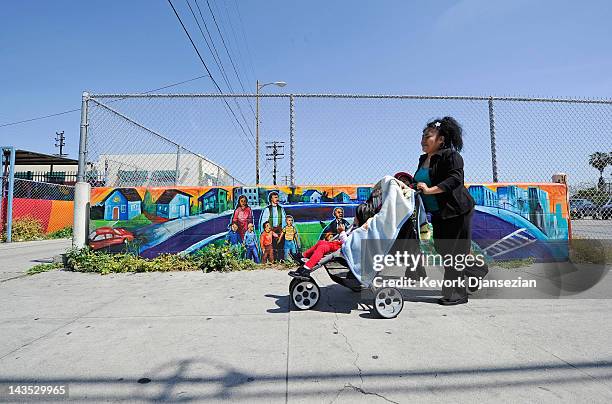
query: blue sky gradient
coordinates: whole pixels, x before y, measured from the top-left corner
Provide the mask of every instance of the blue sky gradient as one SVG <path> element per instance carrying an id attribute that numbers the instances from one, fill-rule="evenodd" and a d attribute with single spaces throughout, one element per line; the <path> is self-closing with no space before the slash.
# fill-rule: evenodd
<path id="1" fill-rule="evenodd" d="M 303 2 L 240 0 L 210 0 L 248 93 L 254 91 L 255 79 L 266 81 L 283 80 L 289 83 L 283 92 L 306 93 L 339 93 L 558 96 L 608 98 L 612 92 L 612 5 L 607 1 L 488 1 L 484 0 L 396 1 L 312 1 Z M 0 80 L 0 124 L 78 108 L 82 91 L 101 93 L 140 92 L 205 74 L 203 68 L 166 1 L 115 1 L 92 2 L 57 0 L 51 1 L 13 1 L 3 4 L 0 28 L 0 51 L 3 56 Z M 54 131 L 64 130 L 67 137 L 67 152 L 75 158 L 78 147 L 79 112 L 24 124 L 0 127 L 0 143 L 48 153 L 54 153 Z M 224 92 L 228 92 L 183 0 L 173 0 Z M 202 79 L 174 88 L 171 92 L 217 92 L 209 79 Z M 223 60 L 235 91 L 240 88 L 227 60 Z M 207 11 L 205 0 L 198 0 L 203 12 Z"/>

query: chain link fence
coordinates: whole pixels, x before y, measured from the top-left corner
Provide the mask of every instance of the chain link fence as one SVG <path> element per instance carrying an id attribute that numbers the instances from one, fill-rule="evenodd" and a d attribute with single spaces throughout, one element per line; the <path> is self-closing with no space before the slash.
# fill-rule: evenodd
<path id="1" fill-rule="evenodd" d="M 73 219 L 74 186 L 28 180 L 15 177 L 14 182 L 11 214 L 10 221 L 8 216 L 9 212 L 8 206 L 9 200 L 7 187 L 2 192 L 2 228 L 3 238 L 6 237 L 8 226 L 11 226 L 12 241 L 25 241 L 43 238 L 63 238 L 70 237 Z M 3 184 L 8 184 L 8 178 L 3 178 Z"/>
<path id="2" fill-rule="evenodd" d="M 455 117 L 463 126 L 465 147 L 463 152 L 466 182 L 550 182 L 553 172 L 568 173 L 573 217 L 603 219 L 609 216 L 612 177 L 609 168 L 612 164 L 612 100 L 586 100 L 492 97 L 315 95 L 310 94 L 210 95 L 111 94 L 90 96 L 87 105 L 87 177 L 101 179 L 91 183 L 95 186 L 234 185 L 255 183 L 258 153 L 260 184 L 372 184 L 383 176 L 400 171 L 414 172 L 421 152 L 420 142 L 423 126 L 432 119 L 449 115 Z M 277 153 L 272 152 L 273 141 L 278 145 Z"/>

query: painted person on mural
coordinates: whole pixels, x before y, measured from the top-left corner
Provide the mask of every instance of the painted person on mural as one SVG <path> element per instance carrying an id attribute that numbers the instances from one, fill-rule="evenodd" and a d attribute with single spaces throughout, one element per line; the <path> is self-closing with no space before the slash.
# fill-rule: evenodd
<path id="1" fill-rule="evenodd" d="M 471 221 L 474 211 L 475 202 L 464 185 L 464 163 L 460 153 L 463 147 L 462 128 L 454 118 L 448 116 L 428 122 L 422 132 L 421 145 L 423 153 L 420 157 L 417 170 L 414 176 L 418 189 L 422 191 L 422 198 L 426 211 L 431 213 L 435 248 L 438 253 L 444 257 L 448 254 L 455 256 L 469 254 L 471 247 Z M 445 266 L 444 279 L 454 281 L 453 286 L 442 288 L 442 298 L 437 301 L 442 305 L 454 305 L 467 303 L 468 297 L 465 281 L 466 273 L 451 266 Z"/>
<path id="2" fill-rule="evenodd" d="M 290 257 L 288 255 L 290 252 L 297 255 L 299 247 L 299 234 L 295 225 L 294 226 L 294 221 L 293 216 L 287 214 L 286 219 L 286 225 L 283 229 L 279 239 L 279 244 L 283 238 L 284 242 L 284 254 L 282 259 L 287 259 Z"/>
<path id="3" fill-rule="evenodd" d="M 238 231 L 243 241 L 246 232 L 248 228 L 248 224 L 253 222 L 253 214 L 252 210 L 248 204 L 247 196 L 243 195 L 240 195 L 233 215 L 230 223 L 237 223 L 238 227 Z"/>
<path id="4" fill-rule="evenodd" d="M 270 223 L 272 234 L 280 235 L 282 231 L 286 216 L 286 213 L 284 209 L 279 203 L 279 197 L 278 192 L 273 191 L 269 193 L 268 198 L 269 204 L 264 208 L 263 208 L 259 223 L 259 227 L 260 235 L 264 230 L 264 225 L 266 222 Z M 273 260 L 282 260 L 284 256 L 284 241 L 277 239 L 273 244 L 274 256 Z"/>
<path id="5" fill-rule="evenodd" d="M 341 207 L 334 207 L 333 213 L 334 219 L 329 223 L 326 226 L 324 222 L 321 222 L 321 224 L 324 227 L 321 234 L 320 239 L 321 241 L 324 237 L 324 233 L 330 232 L 337 236 L 340 232 L 338 230 L 339 226 L 343 226 L 345 228 L 349 228 L 350 224 L 344 217 L 344 209 Z"/>
<path id="6" fill-rule="evenodd" d="M 256 263 L 260 263 L 258 250 L 257 245 L 257 239 L 256 235 L 254 231 L 254 227 L 253 223 L 249 223 L 248 227 L 243 240 L 243 246 L 245 247 L 246 255 L 246 259 L 250 259 Z"/>

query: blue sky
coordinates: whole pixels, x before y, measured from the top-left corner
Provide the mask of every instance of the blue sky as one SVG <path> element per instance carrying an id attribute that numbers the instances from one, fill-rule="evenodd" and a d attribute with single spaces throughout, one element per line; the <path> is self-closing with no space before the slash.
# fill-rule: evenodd
<path id="1" fill-rule="evenodd" d="M 307 93 L 349 93 L 459 95 L 517 95 L 587 97 L 609 97 L 612 92 L 612 23 L 612 7 L 608 1 L 497 1 L 475 0 L 451 1 L 312 1 L 302 2 L 239 0 L 215 0 L 211 2 L 248 92 L 253 92 L 255 78 L 265 81 L 282 80 L 289 82 L 284 92 Z M 0 43 L 2 58 L 0 124 L 78 108 L 82 90 L 103 93 L 144 91 L 204 74 L 203 68 L 166 1 L 91 1 L 12 1 L 3 4 Z M 54 131 L 64 130 L 67 137 L 67 152 L 74 157 L 78 148 L 79 113 L 73 113 L 25 124 L 0 127 L 0 143 L 45 152 L 53 152 Z M 173 0 L 218 81 L 222 81 L 183 0 Z M 173 92 L 216 92 L 209 79 L 202 79 L 169 90 Z M 409 168 L 418 154 L 418 144 L 411 154 Z M 199 0 L 199 6 L 206 8 L 206 0 Z M 237 79 L 233 77 L 232 85 L 238 90 Z M 236 42 L 229 24 L 235 29 Z"/>

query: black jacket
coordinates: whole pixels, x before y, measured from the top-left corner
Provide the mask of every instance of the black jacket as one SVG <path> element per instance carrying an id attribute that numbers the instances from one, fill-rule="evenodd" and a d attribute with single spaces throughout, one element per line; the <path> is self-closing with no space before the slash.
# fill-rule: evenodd
<path id="1" fill-rule="evenodd" d="M 474 200 L 464 185 L 464 165 L 462 157 L 457 151 L 448 148 L 439 150 L 431 156 L 429 165 L 430 171 L 431 186 L 437 186 L 444 192 L 435 195 L 439 208 L 438 215 L 443 219 L 447 219 L 468 213 L 475 205 Z M 427 157 L 427 153 L 420 156 L 418 168 L 420 168 Z"/>

